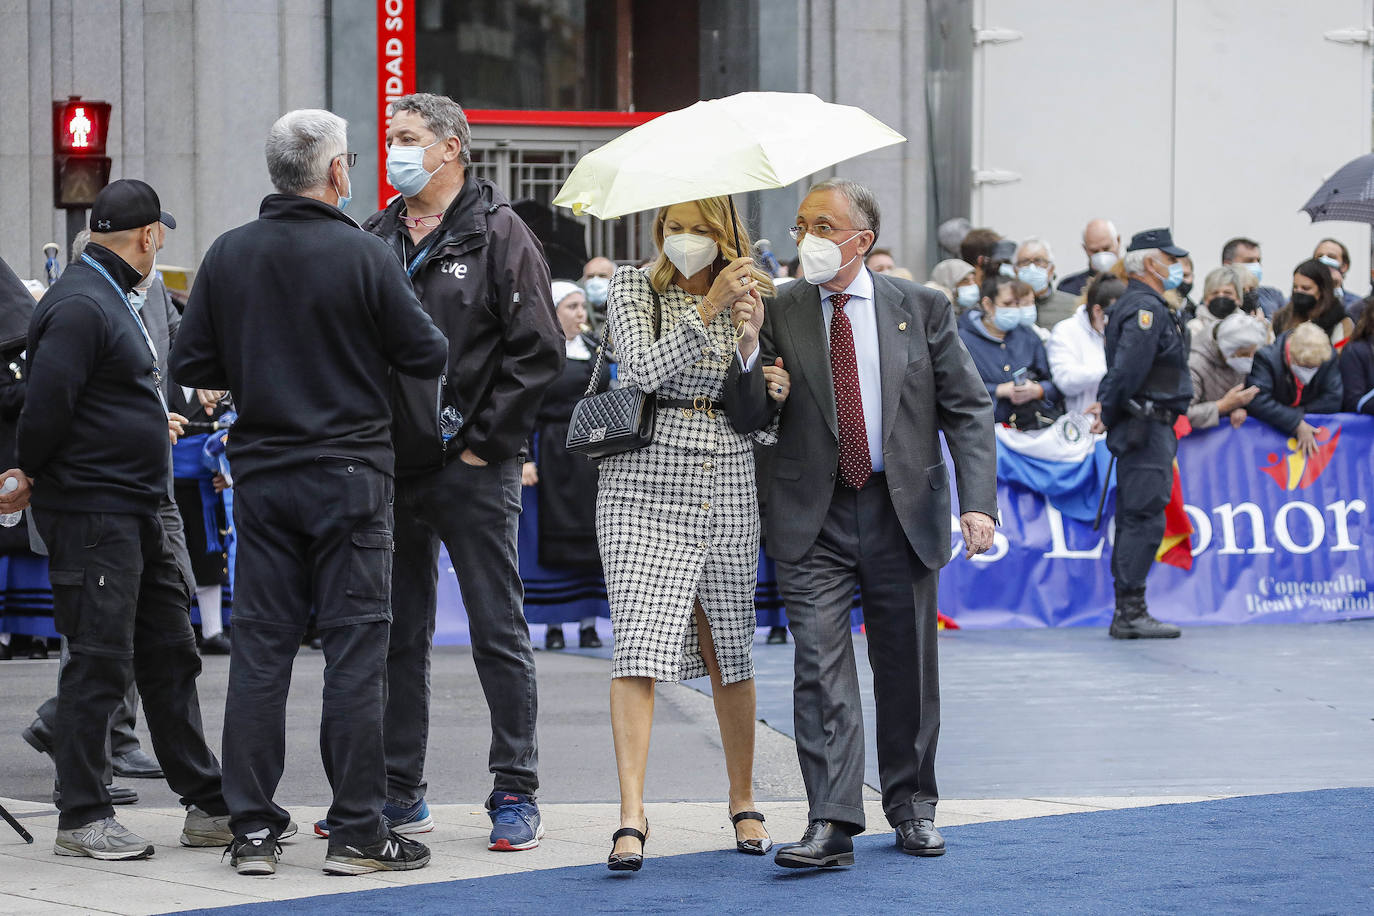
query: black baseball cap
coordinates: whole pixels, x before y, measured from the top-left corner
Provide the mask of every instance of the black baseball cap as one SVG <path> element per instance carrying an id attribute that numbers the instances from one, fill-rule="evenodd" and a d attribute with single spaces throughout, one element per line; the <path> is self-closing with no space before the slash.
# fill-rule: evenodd
<path id="1" fill-rule="evenodd" d="M 175 218 L 161 209 L 158 195 L 150 185 L 138 179 L 120 179 L 110 183 L 97 194 L 93 205 L 90 220 L 90 231 L 104 233 L 113 232 L 145 226 L 154 222 L 161 222 L 169 228 L 176 228 Z"/>
<path id="2" fill-rule="evenodd" d="M 1132 238 L 1126 250 L 1130 251 L 1154 249 L 1159 249 L 1172 257 L 1179 258 L 1188 256 L 1189 252 L 1174 244 L 1170 229 L 1166 228 L 1157 228 L 1136 233 Z"/>

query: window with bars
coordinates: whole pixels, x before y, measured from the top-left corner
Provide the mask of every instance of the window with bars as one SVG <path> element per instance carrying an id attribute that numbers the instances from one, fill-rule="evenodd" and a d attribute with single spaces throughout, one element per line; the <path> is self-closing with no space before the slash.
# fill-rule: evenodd
<path id="1" fill-rule="evenodd" d="M 550 142 L 486 141 L 474 137 L 471 145 L 472 173 L 492 181 L 503 190 L 512 202 L 532 200 L 549 207 L 582 154 L 600 145 L 601 141 L 554 143 Z M 620 264 L 637 264 L 655 254 L 649 230 L 651 214 L 631 214 L 614 220 L 602 220 L 588 216 L 575 218 L 585 226 L 587 257 L 605 256 Z M 560 210 L 560 215 L 572 218 L 571 211 Z"/>

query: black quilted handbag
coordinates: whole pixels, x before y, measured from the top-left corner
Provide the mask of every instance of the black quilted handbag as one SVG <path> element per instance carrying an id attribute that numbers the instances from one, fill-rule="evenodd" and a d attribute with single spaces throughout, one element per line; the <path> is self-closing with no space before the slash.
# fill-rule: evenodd
<path id="1" fill-rule="evenodd" d="M 609 320 L 604 325 L 590 382 L 583 398 L 576 404 L 571 417 L 565 448 L 595 460 L 645 447 L 653 441 L 656 417 L 656 398 L 636 388 L 617 388 L 599 394 L 595 393 L 605 355 L 609 325 Z M 657 291 L 650 286 L 654 302 L 654 340 L 658 339 L 661 323 L 661 304 Z"/>

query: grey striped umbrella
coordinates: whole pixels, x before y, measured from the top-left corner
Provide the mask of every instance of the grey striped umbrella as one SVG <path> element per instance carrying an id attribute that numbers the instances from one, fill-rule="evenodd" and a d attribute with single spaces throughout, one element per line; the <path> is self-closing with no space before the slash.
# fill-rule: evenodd
<path id="1" fill-rule="evenodd" d="M 1344 221 L 1374 224 L 1374 153 L 1359 156 L 1342 167 L 1324 183 L 1302 208 L 1310 217 L 1312 221 Z"/>

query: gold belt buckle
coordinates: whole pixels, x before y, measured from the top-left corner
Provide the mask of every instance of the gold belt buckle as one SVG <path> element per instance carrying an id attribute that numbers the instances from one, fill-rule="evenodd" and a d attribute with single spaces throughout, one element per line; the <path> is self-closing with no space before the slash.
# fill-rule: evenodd
<path id="1" fill-rule="evenodd" d="M 707 396 L 698 395 L 693 397 L 693 411 L 704 413 L 711 419 L 715 420 L 714 404 L 712 399 Z"/>

